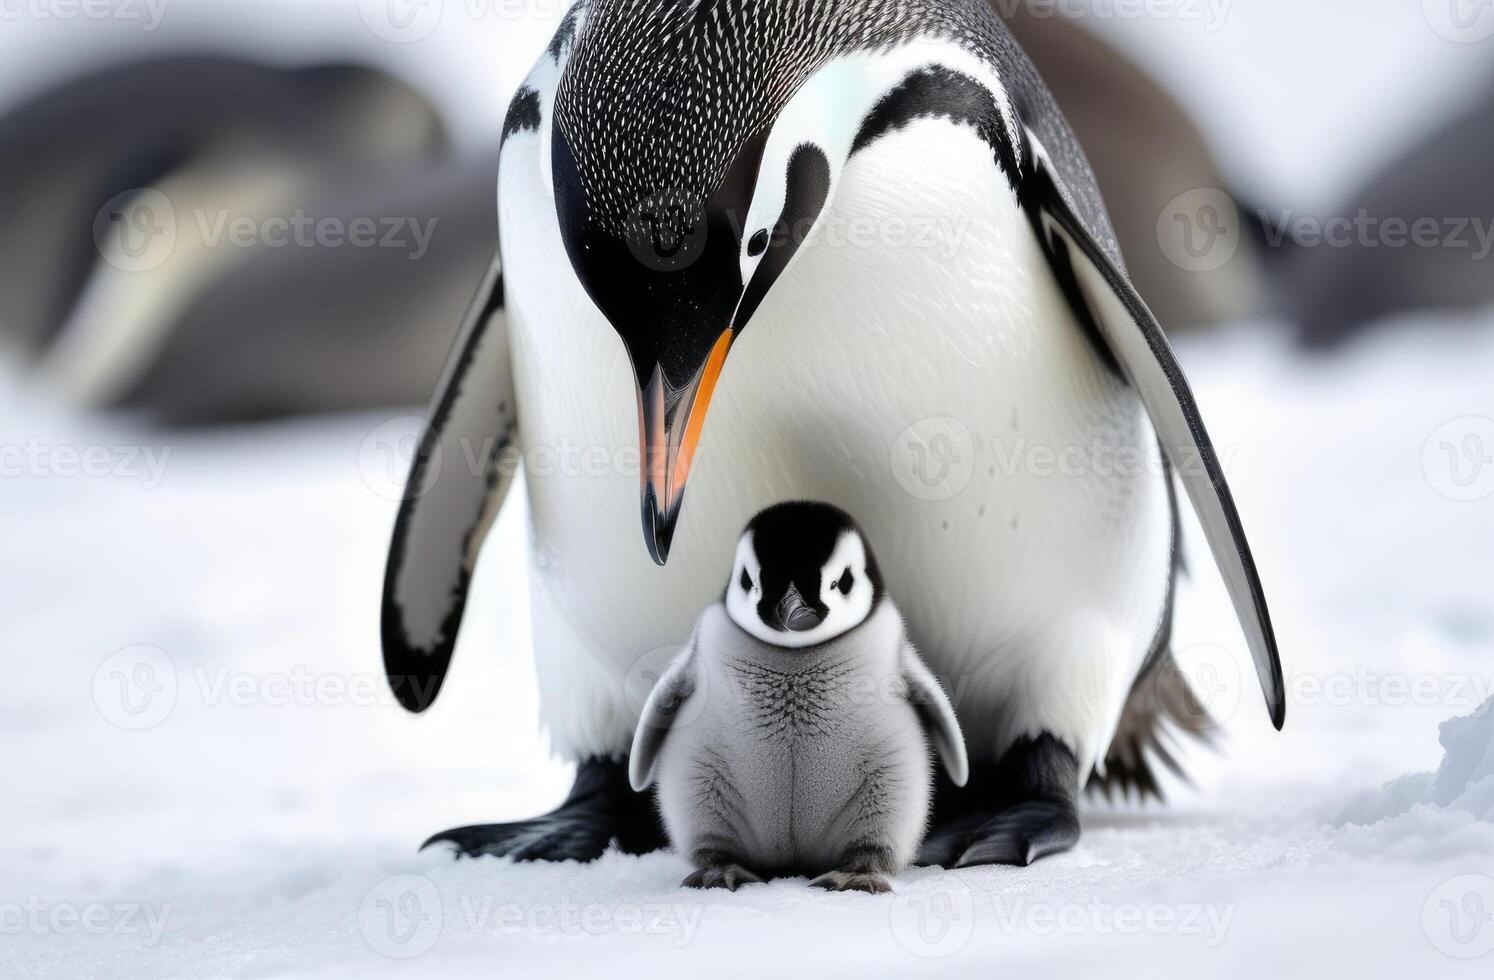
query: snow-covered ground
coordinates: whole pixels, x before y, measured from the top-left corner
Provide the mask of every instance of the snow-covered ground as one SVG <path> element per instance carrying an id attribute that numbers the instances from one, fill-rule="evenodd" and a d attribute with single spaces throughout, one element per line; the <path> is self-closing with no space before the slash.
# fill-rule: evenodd
<path id="1" fill-rule="evenodd" d="M 1236 488 L 1267 583 L 1292 684 L 1287 731 L 1272 733 L 1221 592 L 1201 555 L 1183 603 L 1179 645 L 1228 729 L 1221 751 L 1189 754 L 1199 785 L 1164 807 L 1089 807 L 1080 849 L 1030 868 L 908 872 L 892 896 L 826 895 L 789 880 L 730 894 L 683 892 L 679 857 L 608 855 L 593 866 L 461 862 L 413 848 L 427 833 L 458 823 L 524 817 L 554 804 L 569 784 L 538 731 L 522 569 L 523 505 L 508 507 L 481 564 L 475 602 L 443 700 L 425 717 L 405 715 L 384 692 L 377 645 L 377 599 L 395 484 L 384 442 L 414 423 L 368 415 L 143 443 L 138 431 L 54 411 L 9 377 L 0 385 L 5 683 L 0 688 L 6 771 L 0 806 L 0 975 L 66 977 L 671 975 L 680 970 L 737 974 L 802 965 L 824 975 L 997 976 L 1026 967 L 1048 974 L 1487 976 L 1494 956 L 1494 751 L 1488 719 L 1448 730 L 1459 751 L 1444 782 L 1484 774 L 1482 787 L 1452 791 L 1424 776 L 1381 790 L 1386 781 L 1439 767 L 1439 722 L 1473 712 L 1494 684 L 1494 498 L 1454 500 L 1494 489 L 1494 426 L 1489 379 L 1494 332 L 1422 323 L 1324 363 L 1301 363 L 1263 327 L 1192 340 L 1183 350 Z"/>

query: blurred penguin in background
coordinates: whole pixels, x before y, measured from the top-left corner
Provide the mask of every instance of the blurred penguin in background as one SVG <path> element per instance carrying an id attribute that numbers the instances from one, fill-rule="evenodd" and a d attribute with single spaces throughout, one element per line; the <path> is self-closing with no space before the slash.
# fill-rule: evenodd
<path id="1" fill-rule="evenodd" d="M 1395 316 L 1418 311 L 1465 312 L 1494 304 L 1494 81 L 1493 77 L 1479 97 L 1441 120 L 1429 133 L 1388 160 L 1322 220 L 1323 233 L 1312 240 L 1293 240 L 1284 215 L 1264 215 L 1262 225 L 1280 253 L 1283 313 L 1295 322 L 1302 346 L 1320 352 L 1341 347 Z M 1338 222 L 1330 241 L 1327 221 Z"/>
<path id="2" fill-rule="evenodd" d="M 1253 242 L 1245 238 L 1231 260 L 1216 270 L 1185 269 L 1167 257 L 1159 240 L 1158 223 L 1180 196 L 1203 189 L 1217 189 L 1233 196 L 1234 184 L 1224 175 L 1210 147 L 1188 112 L 1136 63 L 1055 8 L 993 3 L 1037 68 L 1076 133 L 1096 176 L 1132 279 L 1161 323 L 1171 332 L 1231 322 L 1255 313 L 1264 298 L 1260 266 Z"/>
<path id="3" fill-rule="evenodd" d="M 493 199 L 497 153 L 442 160 L 400 175 L 318 188 L 307 209 L 349 236 L 344 245 L 257 245 L 235 263 L 231 273 L 201 284 L 183 308 L 143 312 L 144 334 L 159 332 L 161 340 L 148 359 L 117 376 L 107 373 L 75 387 L 96 392 L 95 401 L 139 411 L 157 423 L 177 427 L 424 403 L 438 378 L 473 287 L 484 276 L 498 232 Z"/>
<path id="4" fill-rule="evenodd" d="M 420 401 L 434 380 L 473 281 L 482 278 L 495 231 L 492 167 L 451 160 L 444 124 L 429 101 L 404 83 L 367 67 L 334 65 L 288 70 L 223 56 L 157 58 L 101 70 L 44 92 L 0 117 L 0 312 L 0 336 L 42 384 L 74 403 L 101 409 L 130 407 L 172 424 L 189 425 Z"/>

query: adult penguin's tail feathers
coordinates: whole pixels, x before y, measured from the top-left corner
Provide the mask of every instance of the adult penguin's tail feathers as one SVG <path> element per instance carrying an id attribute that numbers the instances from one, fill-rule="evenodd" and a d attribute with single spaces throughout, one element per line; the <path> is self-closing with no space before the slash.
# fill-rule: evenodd
<path id="1" fill-rule="evenodd" d="M 1190 739 L 1213 747 L 1219 727 L 1180 669 L 1171 651 L 1164 652 L 1134 684 L 1102 770 L 1097 768 L 1090 779 L 1086 790 L 1111 798 L 1164 799 L 1159 765 L 1186 783 L 1189 779 L 1178 758 L 1180 748 Z"/>

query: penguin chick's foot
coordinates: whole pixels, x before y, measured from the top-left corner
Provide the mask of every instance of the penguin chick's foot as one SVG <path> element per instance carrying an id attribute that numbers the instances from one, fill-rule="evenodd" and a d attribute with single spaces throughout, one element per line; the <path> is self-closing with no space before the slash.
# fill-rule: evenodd
<path id="1" fill-rule="evenodd" d="M 435 835 L 422 845 L 422 849 L 440 843 L 453 844 L 455 857 L 509 857 L 519 861 L 592 861 L 599 857 L 614 840 L 625 853 L 644 854 L 668 846 L 664 830 L 649 795 L 635 793 L 628 784 L 626 759 L 590 759 L 579 764 L 572 790 L 563 805 L 550 813 L 525 821 L 454 828 Z"/>
<path id="2" fill-rule="evenodd" d="M 892 889 L 888 881 L 882 874 L 845 871 L 832 871 L 818 877 L 810 882 L 810 886 L 836 892 L 855 891 L 877 894 L 889 893 Z"/>
<path id="3" fill-rule="evenodd" d="M 936 802 L 936 828 L 923 843 L 917 864 L 951 868 L 993 864 L 1027 866 L 1043 857 L 1071 849 L 1079 840 L 1077 761 L 1071 751 L 1052 735 L 1044 734 L 1035 739 L 1025 739 L 1012 747 L 998 765 L 974 774 L 967 789 L 957 797 L 940 786 L 946 798 Z M 970 791 L 989 795 L 995 802 L 985 806 L 971 803 Z M 951 814 L 941 821 L 940 807 Z"/>
<path id="4" fill-rule="evenodd" d="M 723 889 L 734 891 L 745 884 L 760 883 L 764 880 L 753 872 L 735 863 L 700 868 L 689 875 L 682 883 L 683 887 L 699 889 Z"/>

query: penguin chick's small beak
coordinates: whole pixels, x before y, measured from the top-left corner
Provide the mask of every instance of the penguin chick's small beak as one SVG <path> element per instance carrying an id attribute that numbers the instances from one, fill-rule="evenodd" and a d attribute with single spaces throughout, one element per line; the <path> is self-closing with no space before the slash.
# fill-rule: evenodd
<path id="1" fill-rule="evenodd" d="M 714 390 L 732 342 L 733 331 L 728 329 L 720 335 L 699 371 L 683 388 L 676 389 L 671 386 L 660 368 L 656 366 L 648 382 L 640 388 L 640 425 L 642 518 L 645 542 L 654 561 L 661 566 L 667 563 L 695 452 Z"/>
<path id="2" fill-rule="evenodd" d="M 824 615 L 805 603 L 797 588 L 791 585 L 788 590 L 773 610 L 774 623 L 770 624 L 781 631 L 792 632 L 805 632 L 818 626 L 824 619 Z"/>

